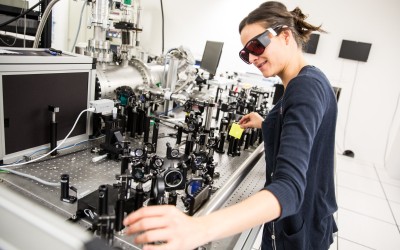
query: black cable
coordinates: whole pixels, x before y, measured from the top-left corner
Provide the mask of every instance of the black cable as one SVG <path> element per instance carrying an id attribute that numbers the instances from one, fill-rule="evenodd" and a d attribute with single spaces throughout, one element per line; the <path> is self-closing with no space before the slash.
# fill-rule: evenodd
<path id="1" fill-rule="evenodd" d="M 356 83 L 357 77 L 358 72 L 359 62 L 357 62 L 354 79 L 353 82 L 351 89 L 350 97 L 349 100 L 348 109 L 346 117 L 346 121 L 344 126 L 343 139 L 343 147 L 345 151 L 346 149 L 346 144 L 345 146 L 346 139 L 346 135 L 349 117 L 351 106 L 352 101 L 353 97 L 354 89 Z"/>
<path id="2" fill-rule="evenodd" d="M 161 7 L 162 21 L 162 56 L 164 53 L 164 15 L 163 4 L 162 0 L 160 0 Z"/>
<path id="3" fill-rule="evenodd" d="M 42 0 L 40 1 L 30 8 L 24 12 L 17 16 L 13 18 L 8 21 L 4 22 L 5 23 L 0 24 L 0 28 L 7 25 L 12 22 L 22 17 L 23 16 L 24 16 L 30 12 L 34 9 L 45 0 Z"/>
<path id="4" fill-rule="evenodd" d="M 14 40 L 15 41 L 11 44 L 9 44 L 1 38 L 0 39 L 1 42 L 10 47 L 14 46 L 18 38 L 17 33 L 18 35 L 18 24 L 20 20 L 17 20 L 15 24 L 15 35 L 16 33 Z M 24 22 L 24 33 L 25 35 L 26 26 L 26 22 Z M 21 9 L 21 14 L 24 10 L 25 9 Z M 24 37 L 24 41 L 25 43 L 25 39 Z"/>

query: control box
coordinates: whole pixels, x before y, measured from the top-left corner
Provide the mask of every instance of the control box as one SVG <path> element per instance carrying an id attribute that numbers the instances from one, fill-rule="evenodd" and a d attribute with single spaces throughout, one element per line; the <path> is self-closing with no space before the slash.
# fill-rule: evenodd
<path id="1" fill-rule="evenodd" d="M 44 49 L 5 48 L 0 46 L 0 163 L 7 164 L 30 154 L 49 145 L 50 141 L 50 125 L 52 117 L 48 106 L 53 106 L 59 108 L 56 116 L 57 128 L 57 141 L 63 140 L 73 126 L 80 112 L 88 108 L 90 101 L 94 100 L 95 78 L 96 61 L 90 57 L 64 52 L 55 55 Z M 89 115 L 82 115 L 70 137 L 64 145 L 87 139 L 91 133 L 91 124 Z"/>

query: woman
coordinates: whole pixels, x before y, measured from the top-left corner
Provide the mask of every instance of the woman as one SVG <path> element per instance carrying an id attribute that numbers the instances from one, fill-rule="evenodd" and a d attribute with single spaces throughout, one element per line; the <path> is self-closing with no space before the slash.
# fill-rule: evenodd
<path id="1" fill-rule="evenodd" d="M 265 222 L 261 249 L 328 249 L 333 240 L 332 234 L 338 230 L 332 215 L 337 209 L 334 190 L 334 144 L 337 109 L 336 101 L 332 88 L 324 74 L 316 68 L 307 64 L 302 53 L 302 47 L 312 31 L 323 31 L 319 28 L 304 21 L 305 16 L 299 8 L 289 12 L 284 5 L 278 2 L 265 2 L 243 19 L 238 28 L 244 48 L 238 54 L 246 63 L 255 65 L 265 77 L 279 76 L 285 88 L 284 95 L 267 116 L 265 122 L 256 112 L 245 115 L 239 122 L 242 128 L 254 127 L 262 128 L 266 155 L 266 167 L 267 179 L 264 189 L 245 200 L 237 204 L 202 217 L 188 217 L 173 206 L 154 206 L 141 209 L 129 215 L 124 222 L 127 227 L 126 233 L 144 232 L 135 238 L 136 243 L 163 241 L 163 245 L 145 245 L 144 249 L 192 249 L 202 244 L 235 234 Z"/>

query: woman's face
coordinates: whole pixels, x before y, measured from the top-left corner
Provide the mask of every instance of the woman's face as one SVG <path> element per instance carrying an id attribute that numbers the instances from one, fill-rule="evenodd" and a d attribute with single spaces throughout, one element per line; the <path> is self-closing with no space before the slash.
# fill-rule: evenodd
<path id="1" fill-rule="evenodd" d="M 258 56 L 249 53 L 249 62 L 256 66 L 260 70 L 264 77 L 269 77 L 274 76 L 280 74 L 284 67 L 285 56 L 283 46 L 285 42 L 283 38 L 279 35 L 275 37 L 270 34 L 268 34 L 271 41 L 262 54 Z M 243 46 L 250 40 L 256 36 L 264 32 L 266 29 L 258 23 L 254 23 L 245 26 L 242 30 L 240 35 Z"/>

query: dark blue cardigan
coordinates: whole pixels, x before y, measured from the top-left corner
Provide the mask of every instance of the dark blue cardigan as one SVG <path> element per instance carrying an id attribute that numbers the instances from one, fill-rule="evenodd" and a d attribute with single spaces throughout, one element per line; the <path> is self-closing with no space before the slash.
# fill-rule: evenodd
<path id="1" fill-rule="evenodd" d="M 328 249 L 333 240 L 332 234 L 338 230 L 332 215 L 337 209 L 334 185 L 334 152 L 337 111 L 337 103 L 332 87 L 324 74 L 314 66 L 305 66 L 296 77 L 290 81 L 284 93 L 282 100 L 278 102 L 268 115 L 262 125 L 266 156 L 267 178 L 265 189 L 273 193 L 277 198 L 281 206 L 281 215 L 274 223 L 277 249 Z M 274 158 L 274 135 L 277 131 L 275 127 L 281 108 L 282 108 L 280 141 L 275 163 L 275 171 L 273 179 L 271 175 Z M 262 249 L 272 249 L 271 233 L 272 229 L 272 223 L 267 223 L 264 228 Z"/>

